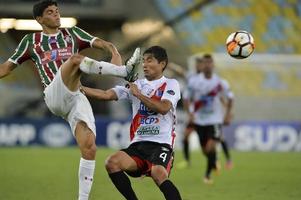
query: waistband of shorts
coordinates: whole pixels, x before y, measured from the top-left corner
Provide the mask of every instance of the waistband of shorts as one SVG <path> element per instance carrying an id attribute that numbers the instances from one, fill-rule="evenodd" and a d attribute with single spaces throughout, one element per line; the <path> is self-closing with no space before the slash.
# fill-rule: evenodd
<path id="1" fill-rule="evenodd" d="M 170 149 L 171 151 L 172 149 L 172 148 L 170 144 L 165 143 L 161 143 L 150 141 L 137 141 L 139 142 L 135 142 L 129 145 L 131 146 L 142 145 L 140 144 L 144 145 L 148 145 L 148 144 L 152 145 L 156 145 L 165 147 Z"/>

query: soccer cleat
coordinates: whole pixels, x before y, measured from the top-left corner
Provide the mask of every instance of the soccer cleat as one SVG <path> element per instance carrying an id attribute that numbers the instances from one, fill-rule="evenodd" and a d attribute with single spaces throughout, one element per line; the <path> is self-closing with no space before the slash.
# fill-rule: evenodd
<path id="1" fill-rule="evenodd" d="M 203 180 L 204 184 L 208 185 L 212 185 L 213 184 L 213 180 L 212 179 L 208 177 L 204 177 L 204 178 Z"/>
<path id="2" fill-rule="evenodd" d="M 134 82 L 138 77 L 138 68 L 140 65 L 142 61 L 142 59 L 141 54 L 139 46 L 138 48 L 136 48 L 133 54 L 126 63 L 127 76 L 124 78 L 129 82 Z"/>

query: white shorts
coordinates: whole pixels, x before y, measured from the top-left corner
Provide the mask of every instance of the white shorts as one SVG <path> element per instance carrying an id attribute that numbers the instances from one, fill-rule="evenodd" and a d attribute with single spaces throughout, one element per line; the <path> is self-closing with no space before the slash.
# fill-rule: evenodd
<path id="1" fill-rule="evenodd" d="M 77 123 L 81 121 L 85 122 L 94 134 L 96 136 L 95 120 L 91 106 L 88 100 L 85 95 L 78 91 L 73 92 L 68 89 L 63 82 L 61 74 L 61 67 L 53 79 L 53 81 L 44 89 L 45 98 L 44 96 L 45 102 L 49 109 L 52 113 L 63 118 L 68 121 L 72 131 L 72 132 L 75 137 L 75 130 Z"/>

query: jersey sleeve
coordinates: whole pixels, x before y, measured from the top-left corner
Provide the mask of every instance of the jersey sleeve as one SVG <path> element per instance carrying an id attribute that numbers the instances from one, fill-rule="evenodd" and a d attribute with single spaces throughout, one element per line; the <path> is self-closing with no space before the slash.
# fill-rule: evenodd
<path id="1" fill-rule="evenodd" d="M 130 94 L 129 89 L 123 86 L 117 86 L 113 88 L 113 89 L 117 96 L 118 100 L 126 99 L 130 99 Z"/>
<path id="2" fill-rule="evenodd" d="M 71 28 L 71 30 L 74 34 L 76 37 L 78 43 L 79 51 L 80 51 L 86 48 L 92 47 L 92 45 L 95 39 L 97 39 L 98 38 L 91 35 L 83 30 L 76 26 L 75 26 Z"/>
<path id="3" fill-rule="evenodd" d="M 29 35 L 25 35 L 21 41 L 18 46 L 15 50 L 14 54 L 8 59 L 9 61 L 15 64 L 19 64 L 19 65 L 26 61 L 26 60 L 30 59 L 29 48 Z"/>
<path id="4" fill-rule="evenodd" d="M 234 94 L 230 87 L 230 86 L 227 80 L 223 79 L 221 81 L 223 92 L 222 91 L 223 96 L 229 99 L 233 99 L 234 98 Z"/>
<path id="5" fill-rule="evenodd" d="M 170 80 L 172 81 L 168 81 L 166 87 L 162 96 L 161 100 L 166 99 L 164 100 L 169 100 L 172 104 L 174 108 L 176 107 L 177 103 L 180 99 L 181 98 L 180 89 L 179 83 L 175 80 Z"/>

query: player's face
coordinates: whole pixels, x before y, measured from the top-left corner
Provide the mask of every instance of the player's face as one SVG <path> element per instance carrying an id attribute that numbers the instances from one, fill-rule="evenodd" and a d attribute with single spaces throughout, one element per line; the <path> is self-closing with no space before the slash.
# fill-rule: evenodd
<path id="1" fill-rule="evenodd" d="M 49 28 L 59 28 L 61 24 L 60 21 L 60 15 L 58 7 L 54 5 L 50 5 L 52 6 L 48 6 L 44 11 L 42 16 L 37 18 L 37 20 L 40 24 L 45 26 Z"/>
<path id="2" fill-rule="evenodd" d="M 203 61 L 203 72 L 206 73 L 211 73 L 213 72 L 214 64 L 213 59 L 211 58 L 204 58 Z"/>
<path id="3" fill-rule="evenodd" d="M 203 70 L 204 66 L 203 61 L 198 60 L 197 62 L 196 60 L 196 72 L 199 73 L 203 72 Z"/>
<path id="4" fill-rule="evenodd" d="M 145 78 L 148 80 L 155 80 L 161 77 L 166 63 L 165 62 L 165 61 L 160 62 L 151 54 L 144 54 L 143 57 L 143 67 Z"/>

